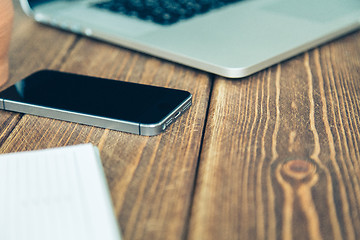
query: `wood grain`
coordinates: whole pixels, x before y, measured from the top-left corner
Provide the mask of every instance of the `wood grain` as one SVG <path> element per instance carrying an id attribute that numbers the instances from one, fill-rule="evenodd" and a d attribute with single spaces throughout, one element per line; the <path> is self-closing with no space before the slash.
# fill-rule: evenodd
<path id="1" fill-rule="evenodd" d="M 8 53 L 10 44 L 12 27 L 14 12 L 12 2 L 12 0 L 2 0 L 2 2 L 0 6 L 0 13 L 1 17 L 0 26 L 0 86 L 2 86 L 8 79 L 9 70 L 9 66 Z"/>
<path id="2" fill-rule="evenodd" d="M 15 127 L 19 120 L 20 120 L 21 116 L 20 114 L 13 113 L 1 110 L 0 111 L 0 147 L 2 144 L 7 138 L 11 132 Z"/>
<path id="3" fill-rule="evenodd" d="M 23 13 L 20 7 L 19 1 L 14 1 L 15 16 L 12 37 L 10 47 L 10 77 L 9 84 L 12 84 L 20 80 L 30 74 L 38 70 L 46 68 L 57 69 L 66 60 L 66 56 L 78 39 L 79 37 L 73 34 L 68 33 L 36 23 L 29 17 Z"/>
<path id="4" fill-rule="evenodd" d="M 182 239 L 186 234 L 187 224 L 195 179 L 196 170 L 208 103 L 211 84 L 209 76 L 184 67 L 97 41 L 80 37 L 71 34 L 26 22 L 30 28 L 36 28 L 37 36 L 32 35 L 30 30 L 22 29 L 18 30 L 15 43 L 12 58 L 13 65 L 22 70 L 13 74 L 13 78 L 25 74 L 38 68 L 46 67 L 76 73 L 175 88 L 187 90 L 193 94 L 193 106 L 164 133 L 155 137 L 146 137 L 45 118 L 28 115 L 24 115 L 0 148 L 0 152 L 4 153 L 38 149 L 77 144 L 90 142 L 99 147 L 101 156 L 109 184 L 116 213 L 125 239 Z M 39 60 L 29 63 L 21 59 L 27 55 Z M 44 54 L 44 59 L 40 60 L 41 54 L 33 50 L 35 46 Z M 46 50 L 53 44 L 57 45 L 56 49 Z M 27 39 L 31 43 L 22 45 L 25 40 L 20 39 Z M 40 41 L 42 45 L 35 45 Z"/>
<path id="5" fill-rule="evenodd" d="M 21 11 L 19 1 L 14 1 L 15 16 L 9 54 L 10 60 L 10 75 L 8 83 L 1 87 L 3 88 L 18 81 L 33 72 L 40 69 L 55 67 L 63 61 L 70 47 L 76 40 L 76 36 L 72 35 L 36 24 Z M 0 111 L 0 145 L 1 145 L 21 117 L 20 114 L 11 113 L 3 111 Z"/>
<path id="6" fill-rule="evenodd" d="M 240 81 L 235 81 L 219 78 L 215 81 L 202 151 L 189 230 L 189 239 L 360 239 L 360 194 L 359 187 L 360 167 L 359 135 L 360 79 L 360 33 L 358 32 L 342 39 L 328 44 Z"/>
<path id="7" fill-rule="evenodd" d="M 45 118 L 0 111 L 0 153 L 5 153 L 70 145 L 90 142 L 99 147 L 116 212 L 125 239 L 333 239 L 360 239 L 360 146 L 359 116 L 360 94 L 360 36 L 359 32 L 325 45 L 247 78 L 240 80 L 216 78 L 212 87 L 212 76 L 159 59 L 34 23 L 19 10 L 19 3 L 14 1 L 15 19 L 10 51 L 10 84 L 39 69 L 49 68 L 82 74 L 189 90 L 194 95 L 194 103 L 189 112 L 184 115 L 163 134 L 155 137 L 146 137 Z"/>

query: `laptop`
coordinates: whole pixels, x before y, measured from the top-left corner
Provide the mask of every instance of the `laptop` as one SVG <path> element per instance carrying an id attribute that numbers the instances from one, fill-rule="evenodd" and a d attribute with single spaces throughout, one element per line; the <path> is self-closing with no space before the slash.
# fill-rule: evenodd
<path id="1" fill-rule="evenodd" d="M 20 0 L 23 10 L 30 16 L 39 22 L 80 34 L 105 41 L 171 61 L 229 78 L 238 78 L 245 77 L 340 36 L 360 28 L 360 0 L 354 0 Z"/>

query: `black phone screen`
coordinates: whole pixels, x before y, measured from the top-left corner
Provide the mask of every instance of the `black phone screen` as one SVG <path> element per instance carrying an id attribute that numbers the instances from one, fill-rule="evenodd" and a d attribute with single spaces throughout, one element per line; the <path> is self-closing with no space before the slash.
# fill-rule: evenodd
<path id="1" fill-rule="evenodd" d="M 160 121 L 185 100 L 191 96 L 190 92 L 179 90 L 152 86 L 106 79 L 61 72 L 47 70 L 43 70 L 33 74 L 11 87 L 0 93 L 0 98 L 36 105 L 75 112 L 103 117 L 128 121 L 146 124 L 156 123 Z"/>

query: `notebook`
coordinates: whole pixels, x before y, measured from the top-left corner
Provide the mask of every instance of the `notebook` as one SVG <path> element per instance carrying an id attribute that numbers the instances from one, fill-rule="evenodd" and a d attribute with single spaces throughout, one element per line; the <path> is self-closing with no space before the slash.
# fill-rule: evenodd
<path id="1" fill-rule="evenodd" d="M 90 144 L 81 145 L 54 149 L 5 154 L 0 155 L 0 239 L 13 240 L 65 240 L 121 240 L 120 232 L 113 211 L 110 195 L 100 160 L 98 150 Z"/>
<path id="2" fill-rule="evenodd" d="M 105 41 L 205 71 L 230 78 L 237 78 L 244 77 L 280 62 L 293 56 L 359 28 L 360 24 L 360 0 L 354 0 L 177 0 L 20 0 L 24 11 L 30 16 L 39 22 Z M 114 5 L 111 1 L 118 1 Z"/>

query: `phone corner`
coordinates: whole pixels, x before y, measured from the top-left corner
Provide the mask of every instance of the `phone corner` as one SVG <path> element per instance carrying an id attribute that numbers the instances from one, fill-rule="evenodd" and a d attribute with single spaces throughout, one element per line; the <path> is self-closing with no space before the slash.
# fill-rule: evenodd
<path id="1" fill-rule="evenodd" d="M 153 123 L 147 124 L 140 123 L 139 127 L 139 131 L 140 135 L 149 136 L 155 136 L 163 132 L 173 123 L 182 115 L 192 106 L 192 96 L 190 93 L 190 96 L 179 106 L 164 118 L 164 119 L 157 123 Z"/>
<path id="2" fill-rule="evenodd" d="M 164 131 L 166 131 L 165 130 L 167 126 L 163 123 L 159 123 L 155 124 L 140 124 L 139 129 L 139 135 L 148 136 L 154 136 L 158 135 Z"/>

